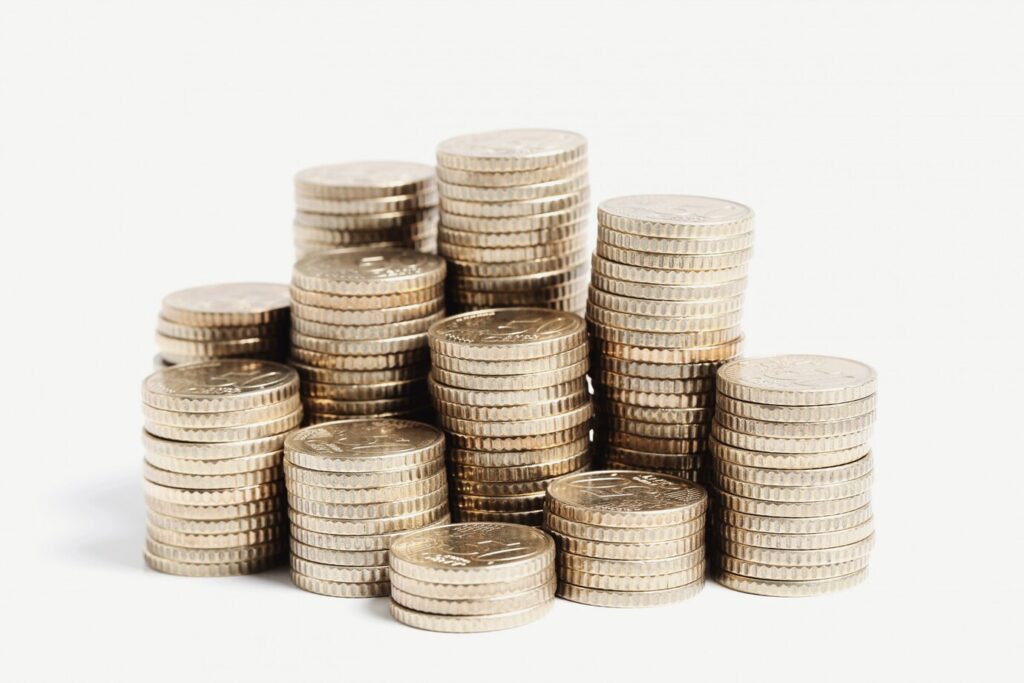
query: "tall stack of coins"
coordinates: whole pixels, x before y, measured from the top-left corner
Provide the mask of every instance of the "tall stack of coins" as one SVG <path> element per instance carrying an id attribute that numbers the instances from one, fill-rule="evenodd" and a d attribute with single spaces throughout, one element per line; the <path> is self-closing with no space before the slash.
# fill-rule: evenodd
<path id="1" fill-rule="evenodd" d="M 519 525 L 496 523 L 468 523 L 436 527 L 407 534 L 393 543 L 390 551 L 391 588 L 391 614 L 399 622 L 426 630 L 463 633 L 500 630 L 524 625 L 545 615 L 553 605 L 556 582 L 555 573 L 555 546 L 550 537 L 538 530 Z"/>
<path id="2" fill-rule="evenodd" d="M 295 175 L 296 211 L 294 224 L 295 242 L 298 258 L 313 252 L 345 248 L 396 246 L 435 254 L 437 245 L 437 189 L 433 166 L 417 163 L 389 161 L 369 161 L 320 166 L 303 170 Z"/>
<path id="3" fill-rule="evenodd" d="M 555 537 L 558 547 L 558 596 L 575 602 L 606 607 L 647 607 L 682 601 L 700 592 L 704 583 L 705 559 L 704 535 L 707 494 L 700 485 L 675 476 L 637 471 L 609 471 L 581 473 L 560 478 L 548 487 L 545 509 L 545 529 Z"/>
<path id="4" fill-rule="evenodd" d="M 432 326 L 428 334 L 432 357 L 430 390 L 440 423 L 448 435 L 452 498 L 458 521 L 494 521 L 541 525 L 544 489 L 552 478 L 589 467 L 590 460 L 589 430 L 593 411 L 585 377 L 587 366 L 586 328 L 581 318 L 570 312 L 531 308 L 507 308 L 466 313 L 451 317 Z"/>
<path id="5" fill-rule="evenodd" d="M 438 251 L 449 260 L 449 307 L 458 312 L 510 306 L 537 306 L 581 313 L 585 303 L 587 280 L 587 217 L 589 197 L 586 139 L 576 133 L 553 130 L 505 130 L 454 137 L 439 144 L 437 153 L 441 217 Z"/>
<path id="6" fill-rule="evenodd" d="M 714 461 L 714 481 L 717 580 L 725 586 L 748 593 L 777 596 L 804 596 L 831 592 L 853 586 L 864 579 L 873 542 L 873 527 L 870 494 L 872 479 L 871 432 L 874 421 L 876 374 L 871 368 L 857 361 L 823 356 L 791 355 L 732 361 L 717 372 L 718 402 L 711 444 Z"/>
<path id="7" fill-rule="evenodd" d="M 399 248 L 372 248 L 352 251 L 319 252 L 299 260 L 294 266 L 291 292 L 293 305 L 291 362 L 302 377 L 302 396 L 308 419 L 312 423 L 364 416 L 422 417 L 429 408 L 426 380 L 430 367 L 426 330 L 444 316 L 444 293 L 445 261 L 437 256 Z"/>
<path id="8" fill-rule="evenodd" d="M 670 472 L 694 480 L 704 459 L 714 402 L 714 374 L 721 362 L 739 355 L 742 340 L 740 317 L 752 240 L 753 213 L 743 205 L 713 198 L 671 195 L 638 195 L 607 200 L 598 207 L 598 240 L 587 309 L 593 351 L 592 376 L 605 449 L 605 467 Z"/>
<path id="9" fill-rule="evenodd" d="M 157 327 L 156 339 L 159 352 L 156 361 L 157 367 L 227 358 L 257 358 L 281 361 L 285 358 L 288 346 L 289 310 L 290 303 L 287 285 L 260 283 L 230 283 L 198 287 L 177 291 L 164 298 Z"/>
<path id="10" fill-rule="evenodd" d="M 293 583 L 307 591 L 337 597 L 369 597 L 389 594 L 388 549 L 394 539 L 405 531 L 450 521 L 444 463 L 444 436 L 438 429 L 422 423 L 392 418 L 330 422 L 293 431 L 285 441 L 285 470 L 291 528 L 291 562 Z"/>
<path id="11" fill-rule="evenodd" d="M 276 564 L 282 558 L 287 539 L 283 513 L 281 477 L 282 446 L 287 432 L 301 423 L 302 410 L 298 396 L 299 378 L 292 368 L 269 361 L 232 359 L 185 365 L 161 370 L 149 376 L 143 383 L 145 496 L 148 510 L 145 562 L 155 570 L 189 576 L 219 576 L 252 573 Z"/>

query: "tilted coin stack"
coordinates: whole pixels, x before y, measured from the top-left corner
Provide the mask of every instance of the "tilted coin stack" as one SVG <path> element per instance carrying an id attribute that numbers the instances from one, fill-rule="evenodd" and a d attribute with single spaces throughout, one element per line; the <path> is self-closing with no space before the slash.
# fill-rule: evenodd
<path id="1" fill-rule="evenodd" d="M 157 368 L 221 358 L 257 358 L 281 361 L 287 356 L 290 303 L 287 285 L 262 283 L 228 283 L 198 287 L 177 291 L 164 298 L 157 326 L 156 340 L 159 353 L 156 359 Z"/>
<path id="2" fill-rule="evenodd" d="M 495 523 L 466 523 L 442 526 L 407 534 L 393 543 L 390 554 L 392 616 L 401 623 L 426 630 L 461 633 L 491 631 L 521 626 L 544 616 L 553 604 L 556 584 L 555 569 L 555 546 L 550 537 L 539 530 L 513 524 Z"/>
<path id="3" fill-rule="evenodd" d="M 146 564 L 161 572 L 192 576 L 222 576 L 255 572 L 277 564 L 283 557 L 287 536 L 284 524 L 281 472 L 282 446 L 287 432 L 299 425 L 303 414 L 298 396 L 299 378 L 293 369 L 270 361 L 229 359 L 177 366 L 157 371 L 144 381 L 144 483 L 147 513 Z"/>
<path id="4" fill-rule="evenodd" d="M 455 137 L 442 142 L 437 149 L 440 216 L 438 252 L 449 260 L 449 307 L 456 312 L 512 306 L 538 306 L 582 313 L 586 296 L 589 192 L 586 138 L 572 132 L 552 130 L 504 130 Z"/>
<path id="5" fill-rule="evenodd" d="M 371 419 L 330 422 L 295 430 L 285 440 L 285 471 L 291 529 L 291 563 L 293 583 L 306 591 L 337 597 L 369 597 L 389 594 L 388 549 L 395 538 L 409 530 L 450 522 L 444 459 L 444 435 L 428 424 L 396 419 Z"/>
<path id="6" fill-rule="evenodd" d="M 870 495 L 872 468 L 870 438 L 874 421 L 876 374 L 869 366 L 847 359 L 806 354 L 737 360 L 724 365 L 717 374 L 718 402 L 712 440 L 717 581 L 738 591 L 771 596 L 808 596 L 850 588 L 864 579 L 874 538 Z"/>
<path id="7" fill-rule="evenodd" d="M 345 248 L 395 246 L 409 248 L 428 253 L 436 253 L 438 212 L 436 180 L 433 167 L 418 163 L 394 161 L 367 161 L 318 166 L 301 171 L 295 175 L 296 214 L 294 221 L 295 244 L 298 258 L 314 252 Z"/>
<path id="8" fill-rule="evenodd" d="M 707 493 L 700 485 L 675 476 L 641 471 L 609 470 L 580 473 L 559 478 L 548 487 L 545 509 L 545 529 L 555 537 L 558 548 L 558 596 L 576 602 L 603 607 L 647 607 L 673 603 L 692 597 L 703 589 L 705 568 L 705 519 L 708 501 Z"/>
<path id="9" fill-rule="evenodd" d="M 585 378 L 587 363 L 586 328 L 581 318 L 573 313 L 537 308 L 507 308 L 465 313 L 445 319 L 431 327 L 429 335 L 433 366 L 429 385 L 439 423 L 448 435 L 448 457 L 453 505 L 458 522 L 491 521 L 541 525 L 545 486 L 555 477 L 589 467 L 590 461 L 590 427 L 593 410 Z"/>
<path id="10" fill-rule="evenodd" d="M 291 362 L 302 378 L 302 397 L 309 423 L 365 416 L 426 418 L 430 407 L 426 381 L 430 366 L 426 332 L 431 324 L 444 316 L 444 293 L 445 261 L 437 256 L 399 248 L 371 248 L 352 251 L 332 251 L 313 254 L 298 261 L 294 267 L 291 293 L 293 301 Z"/>
<path id="11" fill-rule="evenodd" d="M 695 480 L 704 461 L 714 404 L 714 377 L 717 366 L 741 352 L 740 316 L 752 241 L 753 214 L 747 207 L 730 201 L 684 195 L 636 195 L 603 201 L 598 210 L 598 237 L 587 310 L 592 349 L 592 374 L 605 467 L 657 471 Z"/>

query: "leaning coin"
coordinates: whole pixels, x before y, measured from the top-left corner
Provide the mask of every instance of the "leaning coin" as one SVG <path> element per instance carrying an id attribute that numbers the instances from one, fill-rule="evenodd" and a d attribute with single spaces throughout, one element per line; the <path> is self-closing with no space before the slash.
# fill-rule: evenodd
<path id="1" fill-rule="evenodd" d="M 776 469 L 744 466 L 718 459 L 714 460 L 714 473 L 736 480 L 768 486 L 801 487 L 808 486 L 825 486 L 858 479 L 870 473 L 873 467 L 873 457 L 869 453 L 863 457 L 847 464 L 824 468 L 791 470 L 787 469 Z"/>
<path id="2" fill-rule="evenodd" d="M 163 300 L 160 316 L 174 323 L 189 325 L 216 327 L 238 325 L 255 325 L 280 322 L 288 317 L 289 298 L 286 285 L 262 283 L 229 283 L 191 288 L 172 293 Z"/>
<path id="3" fill-rule="evenodd" d="M 172 440 L 209 443 L 216 442 L 247 441 L 286 432 L 299 425 L 302 419 L 302 410 L 300 409 L 283 416 L 258 423 L 234 427 L 210 428 L 197 428 L 177 427 L 153 422 L 148 420 L 144 423 L 146 431 L 153 435 Z"/>
<path id="4" fill-rule="evenodd" d="M 419 629 L 443 632 L 462 633 L 481 632 L 499 630 L 521 626 L 539 619 L 549 612 L 554 601 L 553 599 L 521 611 L 494 615 L 474 616 L 453 616 L 429 614 L 408 609 L 393 601 L 390 605 L 391 614 L 399 622 Z"/>
<path id="5" fill-rule="evenodd" d="M 369 490 L 388 487 L 393 487 L 413 483 L 444 472 L 444 458 L 439 455 L 432 460 L 423 463 L 381 471 L 355 472 L 325 472 L 297 466 L 288 462 L 284 462 L 284 472 L 289 483 L 331 489 Z"/>
<path id="6" fill-rule="evenodd" d="M 283 457 L 281 451 L 277 450 L 273 452 L 235 458 L 204 460 L 189 458 L 179 458 L 146 452 L 145 462 L 152 466 L 163 470 L 182 474 L 199 475 L 221 475 L 228 474 L 249 473 L 276 467 L 280 465 Z"/>
<path id="7" fill-rule="evenodd" d="M 556 582 L 553 577 L 548 583 L 540 587 L 521 592 L 490 598 L 444 599 L 425 597 L 393 587 L 391 595 L 393 601 L 409 609 L 431 614 L 461 616 L 494 615 L 520 611 L 551 600 L 555 595 Z"/>
<path id="8" fill-rule="evenodd" d="M 148 567 L 164 573 L 184 576 L 203 577 L 235 576 L 249 574 L 264 570 L 280 564 L 281 558 L 276 556 L 265 557 L 257 559 L 225 562 L 205 562 L 199 563 L 178 561 L 155 555 L 146 551 L 143 556 Z"/>
<path id="9" fill-rule="evenodd" d="M 786 581 L 745 577 L 722 570 L 715 571 L 715 579 L 725 587 L 751 594 L 779 597 L 800 597 L 825 594 L 852 587 L 862 582 L 868 576 L 866 567 L 850 574 L 826 579 L 797 581 Z"/>
<path id="10" fill-rule="evenodd" d="M 869 366 L 854 360 L 824 356 L 804 355 L 789 355 L 772 357 L 740 359 L 722 367 L 718 374 L 718 391 L 736 399 L 749 402 L 800 406 L 843 403 L 862 399 L 874 393 L 876 385 L 876 372 Z"/>
<path id="11" fill-rule="evenodd" d="M 825 422 L 790 422 L 764 421 L 739 417 L 720 409 L 715 419 L 724 427 L 729 430 L 755 436 L 774 438 L 827 438 L 847 435 L 871 428 L 874 422 L 874 413 L 845 419 Z"/>
<path id="12" fill-rule="evenodd" d="M 290 494 L 306 500 L 342 505 L 377 504 L 419 498 L 445 487 L 445 472 L 439 471 L 434 475 L 402 484 L 376 488 L 341 489 L 307 485 L 289 480 L 287 486 Z"/>
<path id="13" fill-rule="evenodd" d="M 679 587 L 703 579 L 705 572 L 705 564 L 703 560 L 691 568 L 668 574 L 632 576 L 618 576 L 586 573 L 563 566 L 559 566 L 558 571 L 559 581 L 588 588 L 617 591 L 637 591 L 662 590 Z"/>
<path id="14" fill-rule="evenodd" d="M 293 286 L 312 291 L 343 295 L 366 295 L 387 294 L 430 287 L 444 280 L 446 269 L 444 261 L 436 256 L 407 249 L 381 248 L 372 248 L 352 251 L 332 251 L 310 255 L 298 261 L 294 266 L 292 280 Z"/>
<path id="15" fill-rule="evenodd" d="M 254 545 L 241 546 L 228 548 L 208 548 L 202 549 L 181 547 L 164 544 L 150 538 L 146 539 L 146 550 L 149 554 L 178 562 L 211 563 L 227 563 L 257 560 L 277 556 L 284 550 L 285 546 L 280 540 Z"/>
<path id="16" fill-rule="evenodd" d="M 865 568 L 868 563 L 868 557 L 862 557 L 827 565 L 805 566 L 792 566 L 768 565 L 740 560 L 727 555 L 719 555 L 718 560 L 719 568 L 723 571 L 752 578 L 782 581 L 805 581 L 825 579 L 848 575 Z"/>
<path id="17" fill-rule="evenodd" d="M 298 573 L 313 578 L 332 581 L 360 583 L 377 583 L 388 580 L 388 573 L 387 566 L 338 566 L 309 561 L 293 555 L 290 560 L 291 568 Z"/>
<path id="18" fill-rule="evenodd" d="M 651 543 L 613 543 L 585 540 L 564 535 L 546 528 L 547 532 L 553 536 L 561 553 L 571 553 L 592 558 L 615 560 L 658 560 L 686 554 L 704 548 L 705 538 L 703 531 L 674 540 Z"/>
<path id="19" fill-rule="evenodd" d="M 324 580 L 306 576 L 295 571 L 291 571 L 291 580 L 298 587 L 309 592 L 332 597 L 364 598 L 375 597 L 384 597 L 388 595 L 390 590 L 390 583 L 386 581 L 376 582 L 352 582 Z"/>
<path id="20" fill-rule="evenodd" d="M 494 523 L 506 523 L 537 527 L 541 526 L 543 521 L 543 511 L 539 509 L 522 511 L 501 511 L 464 509 L 460 508 L 457 513 L 459 521 L 465 523 L 481 522 Z"/>
<path id="21" fill-rule="evenodd" d="M 220 474 L 185 474 L 159 469 L 144 461 L 143 468 L 144 480 L 164 486 L 181 489 L 205 490 L 255 486 L 277 481 L 281 479 L 281 470 L 279 466 L 274 465 L 265 469 L 247 472 Z"/>
<path id="22" fill-rule="evenodd" d="M 871 448 L 869 442 L 839 450 L 807 453 L 776 453 L 746 450 L 722 443 L 712 434 L 708 441 L 709 447 L 715 458 L 731 463 L 748 467 L 787 469 L 819 469 L 844 465 L 859 460 L 869 453 Z"/>
<path id="23" fill-rule="evenodd" d="M 773 565 L 789 567 L 810 567 L 826 565 L 835 565 L 866 557 L 872 550 L 875 536 L 871 535 L 863 539 L 846 545 L 831 548 L 806 550 L 772 549 L 746 545 L 722 538 L 718 538 L 717 545 L 719 550 L 729 556 L 738 560 L 765 565 Z"/>
<path id="24" fill-rule="evenodd" d="M 738 400 L 720 393 L 718 397 L 718 404 L 721 409 L 736 416 L 764 421 L 779 422 L 827 422 L 865 416 L 873 412 L 877 403 L 874 395 L 844 403 L 810 406 L 786 406 L 761 404 Z"/>
<path id="25" fill-rule="evenodd" d="M 873 476 L 869 473 L 859 478 L 832 484 L 809 486 L 772 486 L 741 481 L 716 473 L 712 478 L 713 483 L 721 491 L 746 498 L 784 503 L 796 503 L 834 500 L 862 494 L 870 490 Z"/>
<path id="26" fill-rule="evenodd" d="M 666 542 L 680 539 L 698 533 L 702 533 L 706 522 L 702 516 L 677 525 L 649 527 L 611 527 L 577 522 L 560 517 L 546 509 L 544 516 L 545 527 L 556 533 L 579 539 L 607 543 L 649 544 Z"/>
<path id="27" fill-rule="evenodd" d="M 285 515 L 282 510 L 229 519 L 202 520 L 179 518 L 163 514 L 150 510 L 147 514 L 147 525 L 158 528 L 170 530 L 186 534 L 207 534 L 216 535 L 237 533 L 277 526 L 285 521 Z"/>
<path id="28" fill-rule="evenodd" d="M 714 508 L 715 517 L 725 524 L 751 531 L 773 534 L 818 534 L 850 529 L 861 525 L 872 519 L 872 508 L 866 503 L 864 506 L 847 512 L 815 517 L 774 517 L 747 513 L 718 507 Z"/>
<path id="29" fill-rule="evenodd" d="M 420 528 L 436 522 L 448 515 L 448 504 L 445 502 L 432 509 L 420 512 L 414 512 L 403 516 L 367 519 L 349 520 L 320 517 L 306 514 L 293 509 L 288 512 L 292 525 L 315 533 L 348 536 L 363 536 L 378 535 Z"/>
<path id="30" fill-rule="evenodd" d="M 147 537 L 158 543 L 192 549 L 224 549 L 242 546 L 251 546 L 278 541 L 284 537 L 284 530 L 278 525 L 250 530 L 219 534 L 196 534 L 177 531 L 147 524 Z"/>
<path id="31" fill-rule="evenodd" d="M 861 541 L 872 535 L 874 527 L 870 517 L 866 522 L 850 528 L 818 533 L 770 533 L 750 530 L 726 524 L 717 524 L 715 528 L 717 534 L 720 538 L 745 545 L 782 550 L 804 551 L 817 550 L 840 547 Z"/>
<path id="32" fill-rule="evenodd" d="M 563 582 L 559 583 L 557 594 L 560 598 L 587 605 L 615 608 L 639 608 L 666 605 L 689 599 L 701 591 L 705 580 L 701 577 L 692 583 L 673 588 L 649 591 L 615 591 L 583 587 Z"/>
<path id="33" fill-rule="evenodd" d="M 797 438 L 764 437 L 736 432 L 724 427 L 721 422 L 714 422 L 712 432 L 717 440 L 727 445 L 752 451 L 793 454 L 804 454 L 853 448 L 868 443 L 872 434 L 871 426 L 859 431 L 833 436 Z"/>
<path id="34" fill-rule="evenodd" d="M 608 576 L 631 577 L 659 576 L 665 574 L 671 574 L 690 569 L 704 562 L 705 556 L 704 548 L 700 547 L 688 553 L 667 558 L 627 560 L 592 558 L 563 551 L 559 556 L 559 563 L 568 571 L 577 571 L 589 574 L 599 574 Z"/>
<path id="35" fill-rule="evenodd" d="M 757 500 L 734 495 L 718 490 L 714 490 L 715 501 L 724 508 L 746 514 L 775 517 L 825 517 L 850 512 L 869 504 L 871 496 L 869 490 L 849 497 L 828 500 L 808 502 L 781 502 Z"/>

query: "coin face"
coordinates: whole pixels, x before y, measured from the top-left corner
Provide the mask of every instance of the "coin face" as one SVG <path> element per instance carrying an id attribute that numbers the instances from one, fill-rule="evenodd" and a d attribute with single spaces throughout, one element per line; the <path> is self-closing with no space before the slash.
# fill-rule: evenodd
<path id="1" fill-rule="evenodd" d="M 450 570 L 482 570 L 494 567 L 510 567 L 542 558 L 552 553 L 554 547 L 552 539 L 539 530 L 524 525 L 485 522 L 456 524 L 425 529 L 401 538 L 391 545 L 391 555 L 398 560 L 419 566 Z"/>
<path id="2" fill-rule="evenodd" d="M 391 279 L 413 279 L 426 278 L 431 285 L 444 277 L 444 262 L 439 257 L 407 249 L 391 248 L 371 248 L 351 251 L 334 251 L 310 255 L 295 263 L 295 275 L 304 279 L 359 283 Z"/>
<path id="3" fill-rule="evenodd" d="M 579 150 L 585 147 L 586 141 L 582 135 L 568 131 L 536 129 L 514 129 L 470 134 L 451 138 L 438 145 L 438 154 L 464 157 L 495 158 L 544 158 L 568 151 Z"/>
<path id="4" fill-rule="evenodd" d="M 343 459 L 365 458 L 416 453 L 437 447 L 443 443 L 443 434 L 437 429 L 424 423 L 395 419 L 368 419 L 325 423 L 300 429 L 290 434 L 285 441 L 285 449 L 299 453 Z"/>
<path id="5" fill-rule="evenodd" d="M 165 308 L 202 313 L 225 313 L 240 314 L 264 312 L 290 307 L 290 300 L 288 286 L 283 284 L 265 283 L 226 283 L 191 288 L 175 292 L 165 297 L 163 303 Z"/>
<path id="6" fill-rule="evenodd" d="M 666 194 L 667 195 L 637 195 L 613 198 L 600 203 L 599 209 L 602 213 L 631 220 L 683 225 L 711 225 L 731 223 L 750 219 L 753 214 L 751 208 L 739 203 L 710 197 Z"/>
<path id="7" fill-rule="evenodd" d="M 172 399 L 197 399 L 266 394 L 272 394 L 298 382 L 295 370 L 281 364 L 267 361 L 238 359 L 226 359 L 216 361 L 172 367 L 158 371 L 147 378 L 144 383 L 144 393 L 152 395 L 159 395 Z"/>
<path id="8" fill-rule="evenodd" d="M 625 471 L 593 471 L 562 477 L 551 484 L 548 489 L 548 496 L 569 506 L 611 512 L 653 512 L 683 508 L 701 504 L 707 497 L 702 487 L 686 480 L 670 475 Z"/>
<path id="9" fill-rule="evenodd" d="M 425 184 L 434 178 L 434 167 L 425 164 L 396 161 L 363 161 L 319 166 L 300 171 L 295 178 L 297 187 L 313 186 L 335 188 L 379 188 L 386 189 Z"/>
<path id="10" fill-rule="evenodd" d="M 504 308 L 467 313 L 450 317 L 434 325 L 429 333 L 432 348 L 438 352 L 468 358 L 490 358 L 493 351 L 506 350 L 502 357 L 526 358 L 560 353 L 583 343 L 585 339 L 585 324 L 579 316 L 563 311 L 534 308 Z"/>
<path id="11" fill-rule="evenodd" d="M 850 359 L 811 355 L 786 355 L 772 357 L 740 359 L 724 365 L 718 372 L 718 387 L 721 392 L 735 398 L 761 403 L 772 403 L 800 405 L 813 405 L 823 403 L 839 403 L 859 399 L 874 393 L 876 373 L 870 366 Z"/>

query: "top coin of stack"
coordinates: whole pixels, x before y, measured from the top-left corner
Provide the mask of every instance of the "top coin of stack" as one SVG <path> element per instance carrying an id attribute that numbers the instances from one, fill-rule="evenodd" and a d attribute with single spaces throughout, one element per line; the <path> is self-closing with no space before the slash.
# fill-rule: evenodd
<path id="1" fill-rule="evenodd" d="M 461 136 L 442 141 L 437 150 L 440 204 L 439 253 L 449 259 L 449 306 L 457 312 L 512 306 L 546 307 L 582 313 L 586 295 L 587 220 L 589 196 L 586 138 L 563 130 L 501 130 Z"/>
<path id="2" fill-rule="evenodd" d="M 293 310 L 291 362 L 302 378 L 302 397 L 310 423 L 355 417 L 421 416 L 429 407 L 426 392 L 426 378 L 430 369 L 426 329 L 444 315 L 443 284 L 446 264 L 440 257 L 400 248 L 372 248 L 353 251 L 334 251 L 311 254 L 294 265 L 292 285 Z"/>
<path id="3" fill-rule="evenodd" d="M 308 253 L 347 247 L 391 246 L 406 247 L 429 253 L 436 253 L 437 207 L 437 190 L 433 166 L 418 163 L 391 161 L 366 161 L 320 166 L 302 170 L 295 176 L 296 212 L 294 225 L 297 256 L 301 257 Z"/>
<path id="4" fill-rule="evenodd" d="M 281 458 L 285 433 L 300 424 L 302 412 L 298 396 L 299 376 L 289 367 L 268 361 L 229 359 L 177 366 L 156 372 L 143 382 L 146 505 L 148 509 L 145 559 L 148 565 L 162 572 L 193 576 L 216 576 L 248 573 L 265 568 L 279 561 L 286 544 L 281 501 Z"/>
<path id="5" fill-rule="evenodd" d="M 282 284 L 252 283 L 229 283 L 198 287 L 177 291 L 164 298 L 157 327 L 158 367 L 211 360 L 218 358 L 254 358 L 281 360 L 286 356 L 289 322 L 289 299 L 287 286 Z"/>
<path id="6" fill-rule="evenodd" d="M 555 587 L 555 546 L 550 537 L 539 530 L 513 524 L 491 523 L 473 523 L 442 526 L 410 533 L 395 541 L 390 550 L 391 590 L 391 614 L 400 622 L 420 629 L 460 633 L 490 631 L 520 626 L 538 619 L 549 611 L 553 603 Z"/>
<path id="7" fill-rule="evenodd" d="M 704 530 L 708 496 L 700 485 L 675 476 L 637 471 L 593 471 L 561 477 L 548 487 L 545 505 L 545 527 L 555 538 L 558 545 L 559 596 L 575 602 L 606 607 L 643 607 L 667 604 L 692 597 L 703 588 L 705 564 Z"/>
<path id="8" fill-rule="evenodd" d="M 666 472 L 695 479 L 706 450 L 714 399 L 714 372 L 721 362 L 739 355 L 741 348 L 740 316 L 751 250 L 753 215 L 749 208 L 734 202 L 704 197 L 673 195 L 637 195 L 603 201 L 598 210 L 598 239 L 587 309 L 592 348 L 592 376 L 605 449 L 605 466 Z"/>
<path id="9" fill-rule="evenodd" d="M 871 433 L 874 421 L 876 374 L 870 367 L 853 360 L 823 356 L 790 355 L 733 361 L 720 368 L 717 379 L 718 395 L 712 442 L 718 581 L 731 588 L 754 594 L 781 596 L 815 595 L 843 589 L 859 583 L 866 576 L 868 559 L 874 541 L 870 494 L 872 479 Z"/>
<path id="10" fill-rule="evenodd" d="M 590 461 L 589 435 L 592 407 L 585 380 L 587 350 L 585 325 L 580 317 L 570 312 L 531 308 L 506 308 L 465 313 L 445 319 L 431 327 L 429 336 L 433 365 L 429 387 L 440 424 L 449 433 L 449 457 L 453 504 L 459 521 L 501 521 L 540 525 L 545 487 L 555 477 L 589 467 Z"/>

